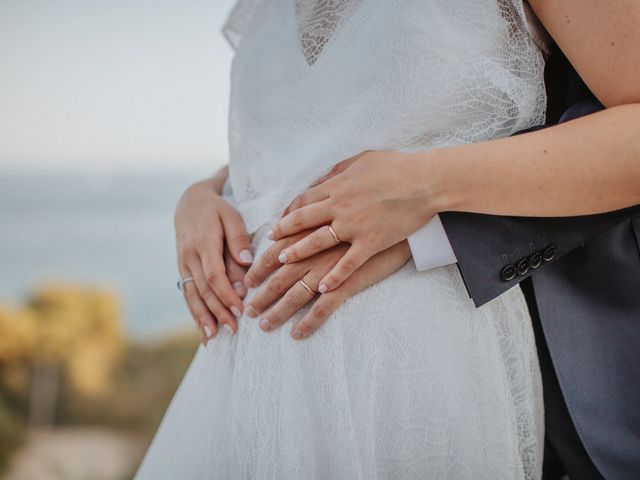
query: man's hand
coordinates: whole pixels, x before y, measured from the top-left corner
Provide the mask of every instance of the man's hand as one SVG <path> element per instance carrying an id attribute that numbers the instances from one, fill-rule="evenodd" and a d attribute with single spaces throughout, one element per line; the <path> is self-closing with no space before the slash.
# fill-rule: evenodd
<path id="1" fill-rule="evenodd" d="M 313 334 L 346 299 L 387 277 L 402 267 L 411 256 L 410 248 L 406 240 L 376 254 L 366 262 L 338 288 L 327 293 L 317 296 L 319 280 L 335 265 L 348 249 L 348 245 L 342 243 L 309 258 L 292 264 L 281 265 L 277 259 L 284 248 L 308 235 L 309 230 L 274 243 L 247 272 L 245 282 L 247 286 L 257 286 L 270 274 L 272 275 L 248 304 L 245 311 L 249 317 L 254 318 L 261 314 L 260 326 L 263 331 L 270 332 L 282 325 L 299 310 L 310 302 L 314 301 L 306 315 L 295 324 L 291 330 L 291 336 L 295 339 L 303 339 Z"/>

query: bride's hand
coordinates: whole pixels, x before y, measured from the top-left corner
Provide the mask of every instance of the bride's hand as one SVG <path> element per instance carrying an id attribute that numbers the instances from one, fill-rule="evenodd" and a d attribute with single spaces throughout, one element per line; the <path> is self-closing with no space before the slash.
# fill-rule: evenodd
<path id="1" fill-rule="evenodd" d="M 303 232 L 294 236 L 275 242 L 246 273 L 245 282 L 249 287 L 259 285 L 268 275 L 274 272 L 248 304 L 246 310 L 248 316 L 254 318 L 261 314 L 259 324 L 261 329 L 266 332 L 273 331 L 284 323 L 299 310 L 315 299 L 314 303 L 304 317 L 293 326 L 290 333 L 293 338 L 299 340 L 311 336 L 345 300 L 369 286 L 389 276 L 403 266 L 411 256 L 410 249 L 407 241 L 403 241 L 375 255 L 367 261 L 337 289 L 319 296 L 316 295 L 320 279 L 333 267 L 349 248 L 347 244 L 340 244 L 302 261 L 281 266 L 277 259 L 282 250 L 292 243 L 306 236 L 310 232 Z"/>
<path id="2" fill-rule="evenodd" d="M 440 210 L 438 182 L 428 156 L 393 152 L 367 151 L 340 164 L 317 185 L 312 187 L 299 196 L 285 212 L 285 216 L 273 227 L 270 236 L 274 241 L 284 239 L 301 231 L 315 227 L 319 228 L 282 251 L 279 258 L 282 263 L 291 264 L 316 254 L 341 242 L 347 242 L 352 245 L 333 268 L 319 281 L 319 292 L 333 291 L 370 258 L 377 253 L 403 240 L 424 225 Z"/>
<path id="3" fill-rule="evenodd" d="M 195 281 L 185 284 L 184 293 L 191 315 L 202 330 L 205 343 L 216 334 L 221 326 L 227 326 L 231 333 L 237 331 L 237 318 L 242 314 L 243 308 L 242 298 L 247 294 L 243 283 L 245 267 L 252 263 L 251 243 L 243 222 L 238 212 L 216 192 L 209 181 L 202 181 L 191 186 L 183 194 L 176 209 L 175 216 L 176 239 L 179 268 L 182 278 L 193 277 Z"/>

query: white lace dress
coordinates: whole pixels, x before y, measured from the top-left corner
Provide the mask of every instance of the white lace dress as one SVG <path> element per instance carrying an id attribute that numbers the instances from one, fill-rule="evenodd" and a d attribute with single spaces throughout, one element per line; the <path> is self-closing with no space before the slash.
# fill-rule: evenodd
<path id="1" fill-rule="evenodd" d="M 395 274 L 346 301 L 316 334 L 304 341 L 291 340 L 289 325 L 265 334 L 252 319 L 242 316 L 236 336 L 218 335 L 206 348 L 200 347 L 136 476 L 137 480 L 158 479 L 341 479 L 540 479 L 543 448 L 543 408 L 535 345 L 526 304 L 518 286 L 477 310 L 468 296 L 456 265 L 418 273 L 411 261 Z M 295 195 L 338 162 L 367 149 L 413 151 L 502 137 L 544 121 L 543 59 L 529 30 L 522 2 L 515 0 L 240 0 L 224 29 L 236 52 L 233 60 L 230 117 L 231 181 L 239 209 L 251 231 L 258 256 L 269 244 L 265 232 Z"/>

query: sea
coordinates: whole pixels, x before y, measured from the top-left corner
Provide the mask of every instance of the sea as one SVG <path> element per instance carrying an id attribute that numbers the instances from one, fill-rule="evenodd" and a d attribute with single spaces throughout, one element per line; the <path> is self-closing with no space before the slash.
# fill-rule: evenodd
<path id="1" fill-rule="evenodd" d="M 16 173 L 0 175 L 0 303 L 18 304 L 43 283 L 64 281 L 99 288 L 107 287 L 116 291 L 122 306 L 124 328 L 129 335 L 138 339 L 160 336 L 171 331 L 193 326 L 182 296 L 175 286 L 178 277 L 173 220 L 175 206 L 181 194 L 188 185 L 199 179 L 197 175 L 179 174 L 91 174 L 75 175 Z"/>

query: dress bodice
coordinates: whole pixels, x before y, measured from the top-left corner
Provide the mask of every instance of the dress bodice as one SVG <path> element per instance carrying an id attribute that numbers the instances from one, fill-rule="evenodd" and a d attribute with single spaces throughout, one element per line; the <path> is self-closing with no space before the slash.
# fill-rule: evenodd
<path id="1" fill-rule="evenodd" d="M 411 152 L 508 136 L 517 131 L 544 122 L 546 100 L 543 75 L 544 61 L 528 25 L 522 0 L 396 0 L 389 2 L 373 0 L 239 0 L 223 30 L 236 50 L 232 64 L 229 127 L 231 183 L 238 206 L 250 232 L 276 219 L 294 197 L 335 164 L 365 150 L 390 150 Z"/>

